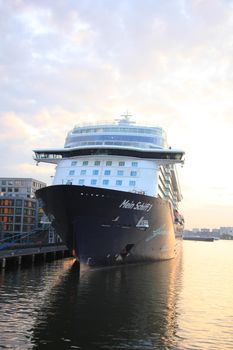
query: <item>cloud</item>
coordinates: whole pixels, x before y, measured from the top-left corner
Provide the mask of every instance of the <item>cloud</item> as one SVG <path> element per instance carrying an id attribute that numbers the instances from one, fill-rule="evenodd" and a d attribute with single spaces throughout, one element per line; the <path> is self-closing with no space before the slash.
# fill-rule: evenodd
<path id="1" fill-rule="evenodd" d="M 166 127 L 170 146 L 186 149 L 186 164 L 182 171 L 182 181 L 187 213 L 195 210 L 197 201 L 209 206 L 216 196 L 229 208 L 230 202 L 229 196 L 232 172 L 231 154 L 232 144 L 231 132 L 233 124 L 232 84 L 233 60 L 232 46 L 233 12 L 232 2 L 222 0 L 200 1 L 172 0 L 168 2 L 148 0 L 123 1 L 103 0 L 90 1 L 86 0 L 66 2 L 62 1 L 40 0 L 32 2 L 28 0 L 11 0 L 1 3 L 0 24 L 1 33 L 0 50 L 0 94 L 1 98 L 0 113 L 1 126 L 0 135 L 0 149 L 1 173 L 8 177 L 17 174 L 34 174 L 33 167 L 32 150 L 36 148 L 62 146 L 67 132 L 76 124 L 85 120 L 114 119 L 128 109 L 139 123 L 157 124 Z M 50 181 L 48 168 L 44 174 L 41 166 L 34 172 Z M 215 190 L 223 183 L 225 189 Z"/>

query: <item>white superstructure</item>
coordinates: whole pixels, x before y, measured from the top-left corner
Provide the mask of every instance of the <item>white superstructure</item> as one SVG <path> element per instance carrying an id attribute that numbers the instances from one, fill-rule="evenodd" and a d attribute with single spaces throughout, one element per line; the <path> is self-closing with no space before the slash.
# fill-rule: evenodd
<path id="1" fill-rule="evenodd" d="M 127 116 L 116 123 L 106 124 L 75 126 L 72 131 L 68 133 L 64 148 L 49 150 L 35 150 L 35 160 L 45 162 L 56 164 L 56 173 L 53 181 L 53 185 L 63 184 L 99 187 L 129 192 L 141 193 L 149 196 L 165 198 L 171 202 L 175 209 L 177 206 L 177 202 L 182 199 L 175 167 L 175 163 L 182 163 L 184 153 L 180 151 L 168 149 L 165 132 L 159 127 L 139 126 L 129 121 Z"/>
<path id="2" fill-rule="evenodd" d="M 156 195 L 158 185 L 156 180 L 157 166 L 155 161 L 143 160 L 136 158 L 133 159 L 129 157 L 109 156 L 86 156 L 70 159 L 61 160 L 57 166 L 56 174 L 54 178 L 53 185 L 62 184 L 67 184 L 93 186 L 98 187 L 114 189 L 125 191 L 135 191 L 154 196 Z M 150 179 L 154 179 L 153 183 Z"/>

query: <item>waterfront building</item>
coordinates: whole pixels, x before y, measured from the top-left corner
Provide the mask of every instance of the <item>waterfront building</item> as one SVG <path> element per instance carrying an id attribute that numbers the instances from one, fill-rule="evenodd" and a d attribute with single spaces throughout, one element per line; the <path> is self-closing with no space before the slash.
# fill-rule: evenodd
<path id="1" fill-rule="evenodd" d="M 208 229 L 206 228 L 194 228 L 190 230 L 184 230 L 184 237 L 206 237 L 208 238 L 213 237 L 217 239 L 221 238 L 226 239 L 233 239 L 233 227 L 221 227 L 219 228 Z"/>
<path id="2" fill-rule="evenodd" d="M 218 228 L 214 228 L 213 230 L 212 228 L 213 237 L 219 238 L 220 236 L 220 229 Z"/>
<path id="3" fill-rule="evenodd" d="M 6 240 L 20 242 L 24 242 L 30 240 L 30 233 L 34 232 L 39 229 L 41 225 L 40 222 L 43 212 L 39 206 L 38 201 L 35 197 L 35 191 L 47 185 L 45 183 L 31 178 L 17 178 L 1 177 L 0 180 L 0 239 L 6 241 Z"/>
<path id="4" fill-rule="evenodd" d="M 46 186 L 46 183 L 36 180 L 32 178 L 20 178 L 4 177 L 0 177 L 0 196 L 16 197 L 31 198 L 35 198 L 35 191 L 39 189 Z"/>
<path id="5" fill-rule="evenodd" d="M 228 235 L 233 236 L 233 227 L 220 227 L 220 235 Z"/>
<path id="6" fill-rule="evenodd" d="M 194 233 L 199 233 L 200 229 L 198 228 L 193 228 L 192 231 Z"/>

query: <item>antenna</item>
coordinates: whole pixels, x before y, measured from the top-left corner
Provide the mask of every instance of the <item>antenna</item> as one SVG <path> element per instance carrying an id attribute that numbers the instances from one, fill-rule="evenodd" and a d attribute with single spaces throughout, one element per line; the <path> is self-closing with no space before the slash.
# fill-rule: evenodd
<path id="1" fill-rule="evenodd" d="M 135 124 L 135 122 L 130 120 L 130 117 L 132 117 L 132 114 L 129 113 L 127 109 L 125 113 L 120 116 L 123 118 L 115 119 L 118 123 L 119 124 Z"/>
<path id="2" fill-rule="evenodd" d="M 128 120 L 130 116 L 131 118 L 132 116 L 132 114 L 129 114 L 128 110 L 126 110 L 125 114 L 122 114 L 121 116 Z"/>

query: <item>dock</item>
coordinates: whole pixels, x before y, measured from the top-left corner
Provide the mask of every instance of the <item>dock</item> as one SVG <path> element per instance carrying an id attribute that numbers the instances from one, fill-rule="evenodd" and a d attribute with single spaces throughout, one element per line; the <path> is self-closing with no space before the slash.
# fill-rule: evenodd
<path id="1" fill-rule="evenodd" d="M 215 238 L 214 240 L 214 237 L 208 237 L 192 236 L 184 236 L 183 239 L 184 240 L 200 241 L 210 242 L 214 242 Z"/>
<path id="2" fill-rule="evenodd" d="M 43 260 L 45 261 L 49 259 L 56 259 L 71 256 L 69 251 L 67 247 L 63 244 L 47 244 L 49 245 L 35 246 L 30 247 L 24 246 L 15 248 L 0 250 L 0 268 L 5 269 L 9 262 L 11 264 L 13 263 L 19 265 L 25 262 L 33 264 L 37 260 Z"/>

